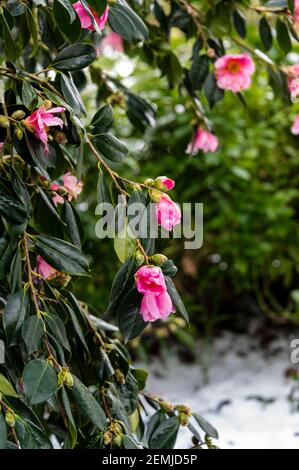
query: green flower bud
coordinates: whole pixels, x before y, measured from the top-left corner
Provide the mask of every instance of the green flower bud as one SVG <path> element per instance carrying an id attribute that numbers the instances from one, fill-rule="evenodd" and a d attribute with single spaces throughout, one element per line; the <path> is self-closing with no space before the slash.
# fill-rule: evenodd
<path id="1" fill-rule="evenodd" d="M 6 116 L 0 115 L 0 127 L 7 128 L 9 128 L 10 124 L 10 122 L 8 118 Z"/>
<path id="2" fill-rule="evenodd" d="M 46 110 L 49 110 L 53 105 L 51 101 L 47 99 L 45 100 L 44 100 L 43 104 Z"/>
<path id="3" fill-rule="evenodd" d="M 106 431 L 103 436 L 104 444 L 107 445 L 111 443 L 113 439 L 113 433 L 112 435 L 111 431 Z"/>
<path id="4" fill-rule="evenodd" d="M 144 264 L 143 263 L 145 259 L 144 256 L 140 250 L 138 248 L 135 252 L 135 257 L 137 261 L 138 265 Z"/>
<path id="5" fill-rule="evenodd" d="M 15 414 L 12 412 L 8 410 L 7 410 L 5 414 L 5 420 L 8 426 L 13 427 L 15 426 L 16 419 L 15 418 Z"/>
<path id="6" fill-rule="evenodd" d="M 112 444 L 118 447 L 120 447 L 122 443 L 123 434 L 119 434 L 115 436 L 114 437 L 112 441 Z"/>
<path id="7" fill-rule="evenodd" d="M 120 369 L 116 369 L 115 372 L 115 377 L 118 383 L 120 384 L 124 384 L 125 382 L 125 377 L 123 373 Z"/>
<path id="8" fill-rule="evenodd" d="M 179 421 L 181 426 L 185 426 L 188 425 L 189 421 L 189 419 L 188 415 L 182 412 L 180 412 L 178 416 L 179 417 Z"/>
<path id="9" fill-rule="evenodd" d="M 23 132 L 22 129 L 18 128 L 16 130 L 16 136 L 19 141 L 22 140 L 23 136 Z"/>
<path id="10" fill-rule="evenodd" d="M 150 187 L 149 194 L 153 202 L 159 202 L 163 194 L 162 192 L 156 189 Z"/>
<path id="11" fill-rule="evenodd" d="M 74 384 L 74 379 L 72 375 L 68 370 L 65 375 L 64 382 L 67 387 L 72 388 Z"/>
<path id="12" fill-rule="evenodd" d="M 154 180 L 149 178 L 150 179 L 146 179 L 144 182 L 145 185 L 148 186 L 152 186 L 154 184 Z"/>
<path id="13" fill-rule="evenodd" d="M 162 254 L 155 254 L 149 258 L 149 261 L 156 265 L 160 265 L 169 259 L 164 255 Z"/>
<path id="14" fill-rule="evenodd" d="M 14 111 L 11 117 L 16 120 L 22 120 L 25 116 L 25 112 L 22 110 L 18 110 Z"/>
<path id="15" fill-rule="evenodd" d="M 172 412 L 174 409 L 174 405 L 172 403 L 165 401 L 161 401 L 159 404 L 161 409 L 167 412 Z"/>

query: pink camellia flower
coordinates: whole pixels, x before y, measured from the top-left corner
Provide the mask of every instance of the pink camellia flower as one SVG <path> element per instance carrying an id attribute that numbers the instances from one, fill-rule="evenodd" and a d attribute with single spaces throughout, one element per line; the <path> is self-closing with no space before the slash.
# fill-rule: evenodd
<path id="1" fill-rule="evenodd" d="M 299 135 L 299 114 L 297 114 L 295 118 L 294 122 L 291 128 L 291 130 L 292 134 L 297 135 Z"/>
<path id="2" fill-rule="evenodd" d="M 181 211 L 177 204 L 171 200 L 170 196 L 163 194 L 158 202 L 156 202 L 156 215 L 158 224 L 160 225 L 165 229 L 169 231 L 175 226 L 180 223 L 181 219 Z"/>
<path id="3" fill-rule="evenodd" d="M 175 311 L 170 297 L 167 291 L 166 291 L 159 295 L 149 294 L 144 295 L 141 303 L 140 312 L 145 322 L 153 322 L 159 319 L 164 319 L 168 317 L 171 313 Z"/>
<path id="4" fill-rule="evenodd" d="M 288 76 L 288 86 L 290 93 L 293 98 L 297 98 L 299 95 L 299 64 L 295 64 L 284 68 L 285 71 Z"/>
<path id="5" fill-rule="evenodd" d="M 165 292 L 166 290 L 166 286 L 164 276 L 162 272 L 161 268 L 154 266 L 146 266 L 146 265 L 139 268 L 135 275 L 136 284 L 138 292 L 145 294 L 149 294 L 157 296 Z"/>
<path id="6" fill-rule="evenodd" d="M 50 265 L 39 255 L 37 257 L 37 270 L 40 275 L 45 279 L 50 280 L 55 278 L 60 273 Z"/>
<path id="7" fill-rule="evenodd" d="M 155 185 L 158 189 L 166 191 L 172 190 L 175 185 L 175 181 L 165 176 L 161 176 L 157 178 L 156 179 L 155 181 L 156 185 Z"/>
<path id="8" fill-rule="evenodd" d="M 83 188 L 83 184 L 82 181 L 80 181 L 73 175 L 69 172 L 65 174 L 59 178 L 63 181 L 63 185 L 59 185 L 54 183 L 52 183 L 49 188 L 55 191 L 61 188 L 63 188 L 67 191 L 68 195 L 68 199 L 70 202 L 73 198 L 76 199 L 80 193 L 81 193 Z M 55 205 L 64 203 L 64 199 L 58 194 L 56 194 L 52 199 Z"/>
<path id="9" fill-rule="evenodd" d="M 198 128 L 192 140 L 188 145 L 185 153 L 195 155 L 199 150 L 203 150 L 206 153 L 210 152 L 214 152 L 217 150 L 219 143 L 218 139 L 215 135 L 208 131 L 202 128 Z"/>
<path id="10" fill-rule="evenodd" d="M 218 88 L 230 90 L 234 92 L 239 92 L 249 87 L 251 83 L 251 75 L 255 72 L 255 67 L 253 62 L 251 58 L 248 54 L 244 53 L 245 54 L 234 55 L 228 54 L 221 57 L 216 60 L 215 65 L 215 74 L 217 81 Z"/>
<path id="11" fill-rule="evenodd" d="M 58 107 L 47 110 L 43 105 L 35 111 L 29 116 L 23 122 L 27 129 L 34 133 L 36 137 L 44 143 L 44 150 L 46 154 L 49 152 L 48 143 L 48 128 L 52 126 L 58 126 L 63 127 L 63 123 L 62 119 L 54 116 L 55 113 L 60 113 L 65 111 L 65 107 Z"/>
<path id="12" fill-rule="evenodd" d="M 87 11 L 84 8 L 81 2 L 77 0 L 77 2 L 73 4 L 73 9 L 74 8 L 80 20 L 82 29 L 95 30 L 95 28 L 91 18 Z M 108 6 L 105 10 L 104 13 L 100 16 L 96 13 L 97 12 L 90 7 L 89 7 L 98 26 L 100 30 L 103 30 L 107 21 L 108 17 L 108 13 L 109 11 Z"/>
<path id="13" fill-rule="evenodd" d="M 102 41 L 100 46 L 101 50 L 105 50 L 105 49 L 110 47 L 112 49 L 120 53 L 124 52 L 124 48 L 123 41 L 122 37 L 118 34 L 114 32 L 112 32 L 105 36 L 105 37 Z"/>

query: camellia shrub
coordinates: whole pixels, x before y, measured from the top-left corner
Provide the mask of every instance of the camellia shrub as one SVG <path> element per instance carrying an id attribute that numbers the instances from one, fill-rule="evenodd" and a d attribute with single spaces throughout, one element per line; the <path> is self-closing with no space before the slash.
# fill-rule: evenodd
<path id="1" fill-rule="evenodd" d="M 174 448 L 180 426 L 188 426 L 195 447 L 214 447 L 211 438 L 217 438 L 217 431 L 186 405 L 170 403 L 145 391 L 147 372 L 133 366 L 125 343 L 140 335 L 149 323 L 166 320 L 171 314 L 181 316 L 188 324 L 188 314 L 173 280 L 177 271 L 174 263 L 156 250 L 157 241 L 149 233 L 141 237 L 131 232 L 130 217 L 125 210 L 136 204 L 141 207 L 140 222 L 152 218 L 158 226 L 169 232 L 181 222 L 181 210 L 169 195 L 175 184 L 174 179 L 155 174 L 142 181 L 135 181 L 121 171 L 129 150 L 111 131 L 116 106 L 124 109 L 137 134 L 155 123 L 156 108 L 101 68 L 101 51 L 106 46 L 142 60 L 166 77 L 169 89 L 177 89 L 190 100 L 193 115 L 187 154 L 217 151 L 219 140 L 205 112 L 223 98 L 224 92 L 236 94 L 242 100 L 260 62 L 269 67 L 282 89 L 294 96 L 298 93 L 296 70 L 280 67 L 244 39 L 246 35 L 246 15 L 257 14 L 264 50 L 271 48 L 274 26 L 281 49 L 287 54 L 297 36 L 296 29 L 298 13 L 293 2 L 269 1 L 252 5 L 247 1 L 188 2 L 184 0 L 159 1 L 51 0 L 8 0 L 0 3 L 0 104 L 1 175 L 0 180 L 0 299 L 1 303 L 0 346 L 4 354 L 0 366 L 0 448 L 51 448 L 54 442 L 62 448 Z M 114 278 L 104 320 L 97 312 L 97 306 L 76 297 L 76 285 L 84 286 L 93 276 L 93 261 L 85 253 L 85 236 L 75 201 L 82 192 L 90 172 L 97 175 L 97 185 L 94 189 L 100 203 L 115 207 L 114 216 L 106 221 L 106 226 L 118 225 L 120 229 L 114 236 L 114 248 L 121 265 Z M 192 58 L 178 57 L 169 47 L 171 28 L 178 28 L 193 45 Z M 232 26 L 235 49 L 227 51 Z M 292 127 L 293 134 L 298 134 L 297 118 Z"/>

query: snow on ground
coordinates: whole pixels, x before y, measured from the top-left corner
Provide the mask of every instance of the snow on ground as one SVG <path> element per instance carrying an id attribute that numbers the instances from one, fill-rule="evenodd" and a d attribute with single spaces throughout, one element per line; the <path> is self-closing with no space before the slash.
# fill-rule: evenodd
<path id="1" fill-rule="evenodd" d="M 256 449 L 299 448 L 299 412 L 292 412 L 291 405 L 288 396 L 295 382 L 285 376 L 285 371 L 293 366 L 290 360 L 290 343 L 292 338 L 299 338 L 299 330 L 288 337 L 278 337 L 265 348 L 260 346 L 260 341 L 254 336 L 238 335 L 231 333 L 224 333 L 221 337 L 214 340 L 208 362 L 208 382 L 203 364 L 187 364 L 179 362 L 174 351 L 172 358 L 164 362 L 155 361 L 145 366 L 150 372 L 147 387 L 148 392 L 158 394 L 175 403 L 188 403 L 194 411 L 199 413 L 216 427 L 220 435 L 217 443 L 221 449 L 237 448 Z M 189 448 L 191 443 L 189 432 L 185 427 L 180 434 L 177 443 L 177 448 Z M 201 348 L 199 357 L 208 355 L 205 348 Z"/>

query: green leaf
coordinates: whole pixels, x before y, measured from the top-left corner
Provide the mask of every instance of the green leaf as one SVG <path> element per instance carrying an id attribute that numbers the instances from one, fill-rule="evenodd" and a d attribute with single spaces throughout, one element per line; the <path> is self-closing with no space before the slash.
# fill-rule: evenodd
<path id="1" fill-rule="evenodd" d="M 80 43 L 75 44 L 65 48 L 57 55 L 51 65 L 54 68 L 61 71 L 73 71 L 80 70 L 86 67 L 92 63 L 96 58 L 96 51 L 94 47 L 88 44 Z"/>
<path id="2" fill-rule="evenodd" d="M 233 13 L 233 20 L 235 28 L 237 32 L 241 38 L 245 38 L 246 36 L 246 23 L 245 18 L 239 9 L 235 9 Z"/>
<path id="3" fill-rule="evenodd" d="M 224 91 L 218 87 L 216 81 L 215 77 L 213 73 L 210 73 L 207 77 L 204 83 L 204 92 L 207 99 L 211 108 L 213 108 L 215 104 L 223 99 L 224 95 Z"/>
<path id="4" fill-rule="evenodd" d="M 125 225 L 118 235 L 116 235 L 114 239 L 114 249 L 120 261 L 123 263 L 130 257 L 132 256 L 135 250 L 136 246 L 136 240 L 133 235 L 126 221 L 125 220 Z"/>
<path id="5" fill-rule="evenodd" d="M 22 327 L 22 337 L 25 343 L 27 348 L 28 354 L 30 354 L 36 351 L 40 348 L 41 343 L 44 332 L 44 328 L 42 320 L 36 315 L 34 315 L 25 320 Z"/>
<path id="6" fill-rule="evenodd" d="M 265 51 L 267 51 L 272 48 L 272 43 L 273 41 L 271 28 L 266 18 L 264 16 L 260 19 L 259 24 L 259 32 Z"/>
<path id="7" fill-rule="evenodd" d="M 19 396 L 10 383 L 1 373 L 0 376 L 0 393 L 1 393 L 6 396 L 14 397 L 18 397 Z"/>
<path id="8" fill-rule="evenodd" d="M 28 28 L 31 34 L 32 42 L 32 50 L 30 55 L 30 59 L 31 58 L 35 57 L 37 53 L 39 48 L 38 33 L 37 26 L 31 10 L 28 6 L 26 12 L 27 24 L 28 22 Z"/>
<path id="9" fill-rule="evenodd" d="M 52 449 L 51 443 L 49 439 L 43 431 L 38 427 L 32 423 L 24 420 L 17 416 L 15 428 L 20 445 L 22 449 Z"/>
<path id="10" fill-rule="evenodd" d="M 38 100 L 38 96 L 34 87 L 29 83 L 25 80 L 24 80 L 22 84 L 22 99 L 23 103 L 26 107 L 28 109 L 31 111 L 35 108 Z"/>
<path id="11" fill-rule="evenodd" d="M 202 430 L 211 437 L 216 439 L 220 438 L 219 437 L 217 430 L 208 422 L 201 416 L 197 414 L 193 413 L 193 416 Z"/>
<path id="12" fill-rule="evenodd" d="M 207 55 L 199 55 L 201 56 L 196 56 L 193 60 L 192 65 L 190 71 L 190 80 L 192 85 L 195 90 L 199 90 L 202 85 L 204 82 L 209 72 L 209 65 L 210 61 Z"/>
<path id="13" fill-rule="evenodd" d="M 54 0 L 53 5 L 53 17 L 58 28 L 64 37 L 72 43 L 76 42 L 80 36 L 81 32 L 81 26 L 79 18 L 76 13 L 70 1 L 66 0 Z"/>
<path id="14" fill-rule="evenodd" d="M 132 369 L 131 371 L 138 383 L 139 391 L 144 390 L 148 376 L 149 375 L 147 371 L 143 369 L 137 368 L 139 369 Z"/>
<path id="15" fill-rule="evenodd" d="M 77 442 L 77 428 L 72 412 L 71 404 L 66 390 L 65 387 L 62 387 L 62 398 L 65 411 L 67 415 L 68 420 L 67 425 L 71 438 L 71 448 L 74 448 Z"/>
<path id="16" fill-rule="evenodd" d="M 15 224 L 22 224 L 26 221 L 28 214 L 28 209 L 13 191 L 10 185 L 4 178 L 0 178 L 0 214 L 5 218 L 11 222 Z"/>
<path id="17" fill-rule="evenodd" d="M 124 294 L 130 290 L 134 283 L 134 275 L 137 269 L 137 263 L 135 257 L 129 257 L 126 261 L 121 267 L 117 273 L 113 281 L 111 290 L 109 306 L 108 305 L 107 314 L 116 313 L 121 299 L 124 295 Z"/>
<path id="18" fill-rule="evenodd" d="M 86 342 L 85 338 L 75 312 L 74 311 L 69 305 L 67 305 L 67 309 L 71 318 L 74 329 L 79 338 L 82 343 L 88 354 L 90 354 L 89 349 Z M 76 311 L 77 313 L 79 308 L 80 310 L 80 306 L 77 307 Z M 75 300 L 77 303 L 76 299 Z"/>
<path id="19" fill-rule="evenodd" d="M 122 300 L 118 308 L 118 322 L 119 328 L 126 342 L 140 335 L 147 325 L 147 324 L 143 319 L 140 312 L 141 297 L 134 286 L 126 295 Z"/>
<path id="20" fill-rule="evenodd" d="M 80 218 L 75 209 L 70 203 L 69 201 L 65 200 L 62 209 L 62 217 L 65 222 L 65 231 L 73 244 L 81 248 L 81 241 L 84 237 L 83 228 L 82 229 Z"/>
<path id="21" fill-rule="evenodd" d="M 74 385 L 72 391 L 74 398 L 77 403 L 82 414 L 86 415 L 89 419 L 97 428 L 101 430 L 105 429 L 107 421 L 105 414 L 102 408 L 98 402 L 92 394 L 78 378 L 74 376 Z"/>
<path id="22" fill-rule="evenodd" d="M 29 402 L 30 406 L 46 401 L 49 398 L 56 392 L 58 387 L 57 376 L 55 371 L 48 361 L 40 359 L 36 359 L 28 363 L 24 369 L 22 378 L 24 387 L 24 391 L 25 395 Z"/>
<path id="23" fill-rule="evenodd" d="M 166 276 L 165 278 L 167 289 L 168 292 L 174 305 L 178 311 L 180 313 L 187 323 L 189 323 L 189 317 L 183 302 L 173 282 L 170 277 Z"/>
<path id="24" fill-rule="evenodd" d="M 115 162 L 119 162 L 123 161 L 128 152 L 128 150 L 125 145 L 120 142 L 116 137 L 109 133 L 102 133 L 94 136 L 94 141 L 97 148 L 104 157 L 110 160 Z"/>
<path id="25" fill-rule="evenodd" d="M 90 124 L 91 126 L 95 126 L 93 132 L 97 134 L 105 133 L 109 130 L 112 125 L 113 121 L 113 114 L 114 114 L 112 106 L 108 104 L 98 110 L 94 116 Z"/>
<path id="26" fill-rule="evenodd" d="M 172 260 L 167 260 L 159 266 L 161 269 L 164 275 L 164 276 L 168 276 L 172 277 L 175 276 L 178 271 L 177 267 L 174 264 Z"/>
<path id="27" fill-rule="evenodd" d="M 149 444 L 150 449 L 172 449 L 174 446 L 176 441 L 179 428 L 180 424 L 177 415 L 170 418 L 163 421 L 153 432 L 150 439 Z"/>
<path id="28" fill-rule="evenodd" d="M 17 54 L 16 42 L 13 37 L 11 33 L 12 30 L 14 25 L 14 22 L 10 13 L 4 7 L 0 15 L 0 25 L 2 26 L 3 44 L 4 47 L 7 55 L 10 60 L 15 61 Z"/>
<path id="29" fill-rule="evenodd" d="M 113 31 L 117 33 L 125 39 L 130 42 L 140 41 L 144 41 L 148 39 L 148 30 L 145 24 L 135 12 L 125 3 L 119 4 L 110 5 L 108 20 L 111 27 Z"/>
<path id="30" fill-rule="evenodd" d="M 46 324 L 52 333 L 55 338 L 63 347 L 69 351 L 70 351 L 70 346 L 68 341 L 65 327 L 63 321 L 56 315 L 52 314 L 48 314 L 45 318 L 45 320 Z"/>
<path id="31" fill-rule="evenodd" d="M 124 435 L 122 439 L 122 443 L 125 449 L 142 449 L 142 446 L 137 444 L 136 442 L 132 437 L 125 435 Z"/>
<path id="32" fill-rule="evenodd" d="M 59 271 L 73 275 L 88 275 L 88 262 L 86 257 L 78 247 L 68 242 L 53 237 L 40 235 L 35 238 L 35 244 L 37 252 L 52 266 Z"/>
<path id="33" fill-rule="evenodd" d="M 17 340 L 16 334 L 22 326 L 24 320 L 29 309 L 29 299 L 27 290 L 21 290 L 10 295 L 6 304 L 3 315 L 3 323 L 9 345 L 16 344 Z"/>
<path id="34" fill-rule="evenodd" d="M 99 170 L 99 174 L 97 188 L 97 192 L 98 202 L 101 203 L 106 203 L 111 204 L 111 198 L 108 184 L 107 180 L 106 175 L 101 168 Z"/>
<path id="35" fill-rule="evenodd" d="M 74 82 L 72 75 L 70 73 L 66 74 L 61 74 L 61 82 L 62 92 L 66 101 L 72 108 L 77 115 L 81 113 L 85 115 L 86 114 L 86 110 L 81 98 L 81 96 Z"/>
<path id="36" fill-rule="evenodd" d="M 3 415 L 1 411 L 0 412 L 0 449 L 6 449 L 7 441 L 7 428 L 5 420 Z"/>
<path id="37" fill-rule="evenodd" d="M 107 6 L 107 0 L 88 0 L 88 4 L 94 9 L 98 16 L 101 16 L 104 12 Z"/>
<path id="38" fill-rule="evenodd" d="M 18 247 L 12 261 L 11 266 L 10 274 L 10 278 L 9 280 L 11 289 L 11 293 L 14 293 L 22 288 L 22 257 L 20 248 Z"/>
<path id="39" fill-rule="evenodd" d="M 280 47 L 285 54 L 289 53 L 292 47 L 291 41 L 287 26 L 286 25 L 283 21 L 278 18 L 276 22 L 276 26 L 277 40 Z"/>

